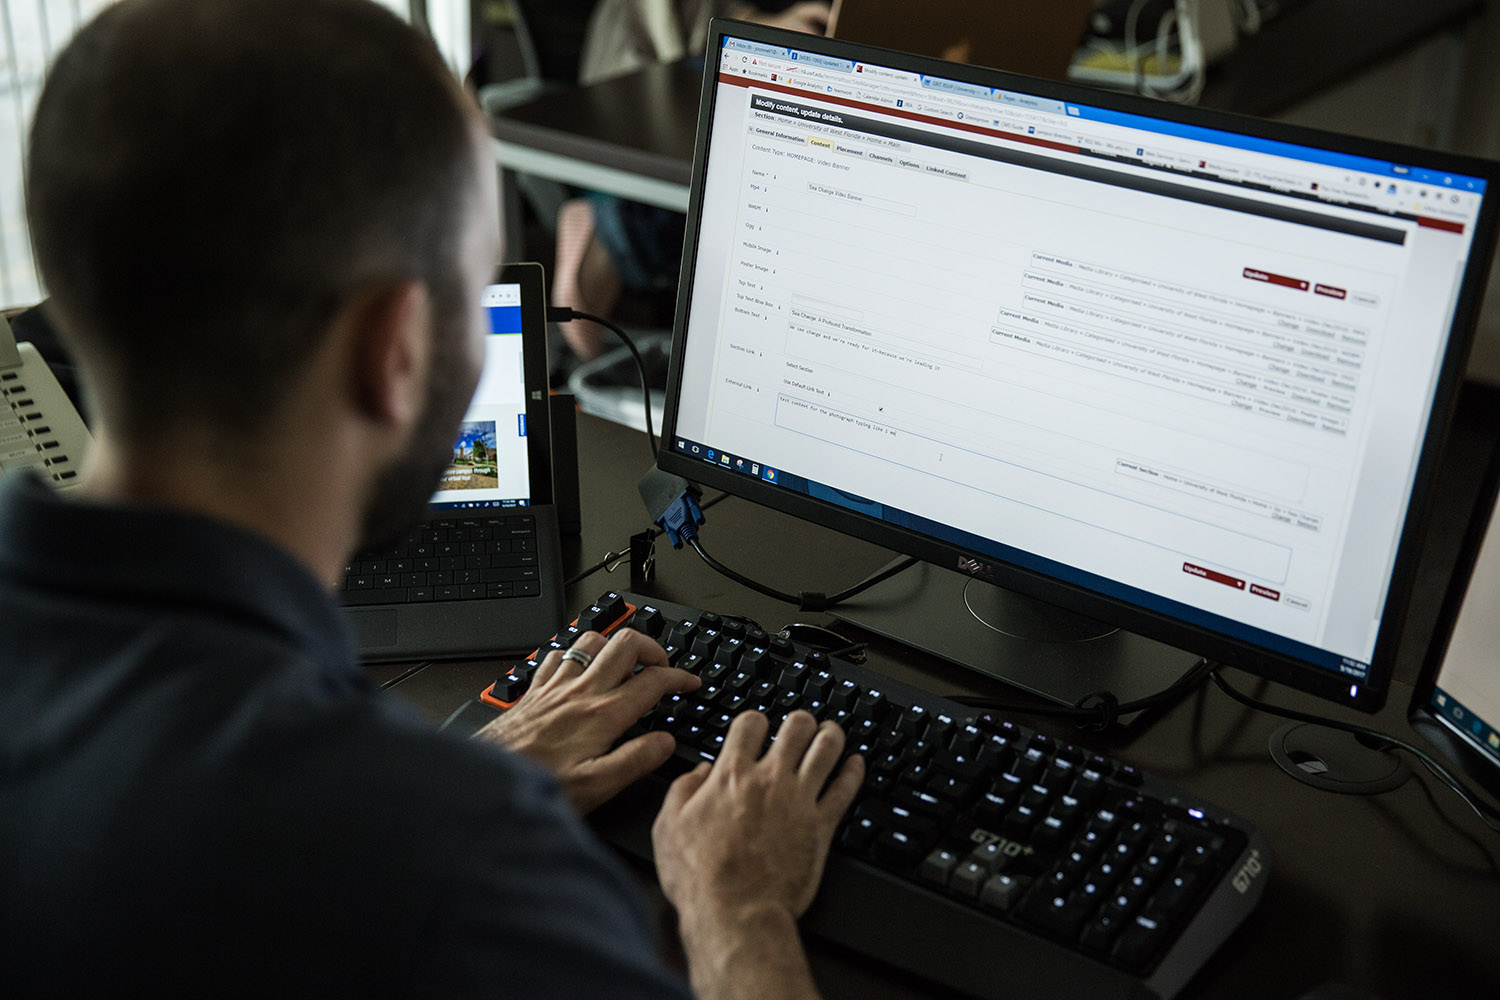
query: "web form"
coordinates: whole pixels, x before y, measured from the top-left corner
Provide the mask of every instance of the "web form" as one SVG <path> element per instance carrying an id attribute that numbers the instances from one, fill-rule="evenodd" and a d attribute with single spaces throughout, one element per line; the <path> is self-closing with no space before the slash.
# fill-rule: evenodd
<path id="1" fill-rule="evenodd" d="M 908 517 L 938 535 L 1298 656 L 1359 681 L 1368 669 L 1485 182 L 1341 154 L 1060 102 L 728 37 L 709 70 L 718 69 L 674 447 L 749 456 L 787 483 L 815 484 L 877 503 L 885 518 Z"/>

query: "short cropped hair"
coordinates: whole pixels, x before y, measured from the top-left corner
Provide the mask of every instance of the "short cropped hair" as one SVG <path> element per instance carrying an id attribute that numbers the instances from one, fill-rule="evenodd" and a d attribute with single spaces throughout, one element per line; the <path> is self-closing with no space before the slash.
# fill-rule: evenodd
<path id="1" fill-rule="evenodd" d="M 261 426 L 343 302 L 367 284 L 393 279 L 425 281 L 436 307 L 460 305 L 462 214 L 474 210 L 479 148 L 465 96 L 428 40 L 369 0 L 122 0 L 85 27 L 58 58 L 41 95 L 31 132 L 27 172 L 27 210 L 37 260 L 60 332 L 91 380 L 107 383 L 107 415 L 124 435 L 150 434 L 152 426 L 190 420 L 240 434 Z"/>

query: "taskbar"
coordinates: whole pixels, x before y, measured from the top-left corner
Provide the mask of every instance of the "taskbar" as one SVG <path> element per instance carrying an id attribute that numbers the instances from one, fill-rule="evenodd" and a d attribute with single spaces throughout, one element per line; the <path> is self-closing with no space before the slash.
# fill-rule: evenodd
<path id="1" fill-rule="evenodd" d="M 1472 710 L 1441 688 L 1435 687 L 1432 694 L 1431 710 L 1467 739 L 1496 761 L 1500 763 L 1500 731 L 1476 714 Z"/>
<path id="2" fill-rule="evenodd" d="M 429 510 L 447 512 L 461 510 L 484 510 L 522 508 L 530 506 L 530 500 L 524 499 L 508 499 L 481 501 L 456 501 L 434 502 L 429 504 Z"/>
<path id="3" fill-rule="evenodd" d="M 735 456 L 717 449 L 681 438 L 676 438 L 675 449 L 680 453 L 720 467 L 726 470 L 749 476 L 774 485 L 779 481 L 780 473 L 777 469 L 741 456 Z"/>

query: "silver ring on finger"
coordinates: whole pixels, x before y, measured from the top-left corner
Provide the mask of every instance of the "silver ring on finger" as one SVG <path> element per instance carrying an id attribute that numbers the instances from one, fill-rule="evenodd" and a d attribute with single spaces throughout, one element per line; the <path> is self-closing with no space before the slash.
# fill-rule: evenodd
<path id="1" fill-rule="evenodd" d="M 580 664 L 581 667 L 585 669 L 590 665 L 594 657 L 591 653 L 574 646 L 566 650 L 561 657 L 561 661 L 574 661 Z"/>

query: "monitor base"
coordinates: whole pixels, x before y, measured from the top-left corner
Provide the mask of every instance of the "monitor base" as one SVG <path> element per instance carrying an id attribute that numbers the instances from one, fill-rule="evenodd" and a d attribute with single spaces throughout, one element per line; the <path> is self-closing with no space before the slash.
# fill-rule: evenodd
<path id="1" fill-rule="evenodd" d="M 840 619 L 1052 701 L 1073 706 L 1091 694 L 1108 691 L 1121 703 L 1158 693 L 1188 673 L 1199 660 L 1198 656 L 1003 589 L 922 562 L 831 610 Z M 1121 714 L 1119 721 L 1127 724 L 1141 713 Z"/>

